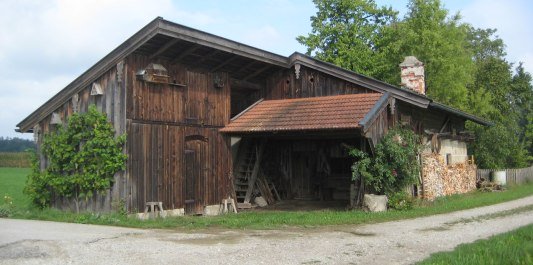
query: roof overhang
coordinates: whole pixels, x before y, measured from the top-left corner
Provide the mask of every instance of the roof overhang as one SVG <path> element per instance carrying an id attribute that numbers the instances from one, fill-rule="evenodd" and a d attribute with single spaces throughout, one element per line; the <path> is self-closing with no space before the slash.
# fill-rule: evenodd
<path id="1" fill-rule="evenodd" d="M 172 51 L 181 51 L 185 47 L 189 50 L 187 54 L 190 58 L 180 55 L 180 59 L 192 61 L 197 60 L 194 53 L 190 52 L 195 49 L 206 57 L 202 58 L 203 65 L 208 63 L 207 55 L 218 56 L 212 62 L 211 70 L 215 71 L 220 66 L 228 67 L 231 60 L 234 66 L 233 70 L 243 83 L 249 79 L 265 76 L 279 69 L 288 68 L 288 58 L 247 45 L 165 20 L 159 16 L 144 27 L 83 73 L 59 92 L 52 97 L 18 124 L 16 131 L 21 132 L 32 132 L 33 126 L 59 108 L 75 94 L 78 93 L 108 71 L 114 67 L 132 53 L 138 53 L 145 54 L 151 58 L 157 57 L 163 57 L 167 54 L 172 54 Z M 172 63 L 180 62 L 176 60 Z"/>
<path id="2" fill-rule="evenodd" d="M 432 102 L 429 104 L 429 108 L 447 112 L 470 121 L 477 123 L 484 126 L 492 126 L 495 124 L 491 122 L 470 114 L 451 107 L 437 102 Z"/>
<path id="3" fill-rule="evenodd" d="M 368 116 L 369 112 L 375 107 L 377 102 L 381 102 L 384 97 L 381 93 L 366 93 L 362 94 L 354 94 L 305 98 L 273 100 L 259 101 L 254 104 L 231 120 L 230 124 L 220 130 L 220 132 L 228 134 L 284 134 L 296 132 L 329 132 L 355 130 L 360 130 L 361 126 L 360 124 L 361 120 Z"/>
<path id="4" fill-rule="evenodd" d="M 86 71 L 15 126 L 17 132 L 32 132 L 34 126 L 68 101 L 74 94 L 78 93 L 119 63 L 132 53 L 137 53 L 145 55 L 151 58 L 159 57 L 171 60 L 175 63 L 182 62 L 186 63 L 195 62 L 213 72 L 222 69 L 230 73 L 231 77 L 242 83 L 261 79 L 280 69 L 287 69 L 299 64 L 383 94 L 389 93 L 389 96 L 424 109 L 433 108 L 448 112 L 483 125 L 491 125 L 491 123 L 472 115 L 435 102 L 425 96 L 406 89 L 400 88 L 313 58 L 309 56 L 296 52 L 289 57 L 279 55 L 208 33 L 165 20 L 161 17 L 157 17 Z"/>

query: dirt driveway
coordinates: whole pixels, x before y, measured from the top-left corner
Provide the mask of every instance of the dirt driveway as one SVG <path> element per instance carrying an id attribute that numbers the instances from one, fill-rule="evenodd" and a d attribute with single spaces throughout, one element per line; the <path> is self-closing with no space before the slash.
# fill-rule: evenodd
<path id="1" fill-rule="evenodd" d="M 465 211 L 408 220 L 361 226 L 338 226 L 315 229 L 298 229 L 263 231 L 251 230 L 209 230 L 197 232 L 181 232 L 166 230 L 146 230 L 87 225 L 22 220 L 0 219 L 0 264 L 409 264 L 427 257 L 430 253 L 453 249 L 456 245 L 473 241 L 533 223 L 533 196 L 522 199 L 492 206 Z"/>

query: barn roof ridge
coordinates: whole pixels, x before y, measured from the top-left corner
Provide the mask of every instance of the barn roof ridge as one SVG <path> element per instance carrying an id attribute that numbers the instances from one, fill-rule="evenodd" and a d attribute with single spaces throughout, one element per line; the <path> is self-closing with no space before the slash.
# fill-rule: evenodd
<path id="1" fill-rule="evenodd" d="M 278 67 L 291 68 L 296 64 L 300 64 L 339 78 L 355 83 L 380 93 L 388 92 L 396 98 L 422 108 L 428 108 L 433 101 L 427 97 L 357 73 L 323 61 L 318 60 L 302 53 L 296 52 L 287 57 L 270 52 L 245 44 L 166 20 L 161 17 L 157 17 L 118 46 L 75 79 L 15 126 L 19 132 L 31 132 L 34 125 L 49 115 L 72 97 L 102 75 L 154 37 L 160 34 L 173 38 L 180 39 L 258 61 Z M 486 122 L 474 116 L 438 103 L 432 106 L 484 125 Z"/>

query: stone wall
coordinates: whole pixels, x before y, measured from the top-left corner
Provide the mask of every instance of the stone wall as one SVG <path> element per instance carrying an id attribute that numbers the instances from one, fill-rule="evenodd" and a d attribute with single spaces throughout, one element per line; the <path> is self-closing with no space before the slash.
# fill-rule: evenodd
<path id="1" fill-rule="evenodd" d="M 476 166 L 469 164 L 466 162 L 447 165 L 442 155 L 431 153 L 426 153 L 422 155 L 422 197 L 429 200 L 433 200 L 437 197 L 455 194 L 465 193 L 476 189 Z"/>

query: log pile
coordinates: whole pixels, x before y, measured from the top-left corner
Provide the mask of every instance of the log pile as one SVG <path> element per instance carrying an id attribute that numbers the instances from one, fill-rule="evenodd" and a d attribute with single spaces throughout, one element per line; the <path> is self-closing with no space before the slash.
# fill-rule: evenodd
<path id="1" fill-rule="evenodd" d="M 479 191 L 485 192 L 502 191 L 506 189 L 501 185 L 494 182 L 491 182 L 485 179 L 486 178 L 482 178 L 476 182 L 476 186 Z"/>
<path id="2" fill-rule="evenodd" d="M 423 198 L 430 200 L 436 199 L 436 197 L 469 192 L 476 189 L 476 166 L 472 165 L 467 162 L 450 165 L 446 165 L 443 157 L 439 154 L 431 153 L 431 154 L 422 154 L 422 176 Z"/>

